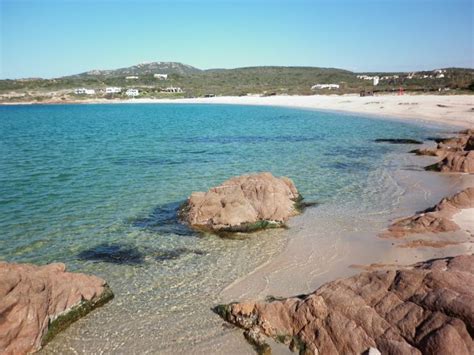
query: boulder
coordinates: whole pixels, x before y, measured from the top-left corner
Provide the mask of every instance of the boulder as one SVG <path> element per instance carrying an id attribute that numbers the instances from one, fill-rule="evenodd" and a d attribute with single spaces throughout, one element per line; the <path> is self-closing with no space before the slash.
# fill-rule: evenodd
<path id="1" fill-rule="evenodd" d="M 387 231 L 383 232 L 380 236 L 399 238 L 410 234 L 425 233 L 434 233 L 455 231 L 459 229 L 458 225 L 452 220 L 453 216 L 462 209 L 469 208 L 474 208 L 474 187 L 470 187 L 450 197 L 442 199 L 436 206 L 429 208 L 410 217 L 399 219 L 391 224 Z"/>
<path id="2" fill-rule="evenodd" d="M 64 264 L 56 263 L 43 266 L 37 266 L 29 264 L 12 264 L 0 261 L 0 354 L 23 354 L 37 351 L 57 333 L 82 316 L 113 298 L 113 293 L 103 279 L 79 273 L 68 273 Z"/>
<path id="3" fill-rule="evenodd" d="M 460 132 L 460 136 L 442 139 L 438 139 L 436 148 L 417 149 L 410 152 L 420 155 L 438 156 L 441 160 L 438 162 L 424 168 L 427 170 L 432 171 L 449 172 L 474 173 L 474 135 L 471 129 Z"/>
<path id="4" fill-rule="evenodd" d="M 227 321 L 244 329 L 247 337 L 251 337 L 252 343 L 258 342 L 259 348 L 268 350 L 264 336 L 273 338 L 304 354 L 385 354 L 389 355 L 408 354 L 446 354 L 454 352 L 460 355 L 474 354 L 474 343 L 472 338 L 474 321 L 474 255 L 465 255 L 432 260 L 395 270 L 380 270 L 365 272 L 349 278 L 337 280 L 324 285 L 311 294 L 264 302 L 245 302 L 217 306 L 214 310 Z"/>
<path id="5" fill-rule="evenodd" d="M 437 163 L 428 166 L 424 169 L 432 171 L 449 172 L 470 173 L 474 173 L 474 150 L 464 151 L 447 153 L 443 160 Z"/>
<path id="6" fill-rule="evenodd" d="M 292 216 L 296 215 L 299 211 L 299 204 L 302 199 L 292 181 L 285 177 L 278 178 L 269 173 L 258 173 L 260 174 L 246 175 L 232 178 L 206 192 L 194 192 L 181 209 L 180 214 L 181 219 L 195 229 L 216 232 L 249 232 L 263 228 L 280 227 Z"/>

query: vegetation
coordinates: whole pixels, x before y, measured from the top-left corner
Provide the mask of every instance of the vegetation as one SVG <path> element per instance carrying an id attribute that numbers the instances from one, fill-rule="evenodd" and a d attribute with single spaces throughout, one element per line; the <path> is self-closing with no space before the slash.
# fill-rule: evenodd
<path id="1" fill-rule="evenodd" d="M 126 98 L 125 91 L 129 88 L 137 88 L 140 92 L 140 97 L 151 98 L 200 97 L 207 95 L 228 95 L 239 96 L 251 94 L 265 95 L 296 94 L 302 95 L 358 93 L 362 91 L 377 92 L 395 92 L 402 88 L 406 91 L 417 92 L 472 92 L 474 88 L 474 69 L 443 68 L 443 75 L 437 75 L 435 71 L 411 73 L 364 73 L 372 77 L 376 75 L 382 78 L 377 86 L 373 86 L 373 81 L 357 78 L 358 73 L 340 69 L 307 67 L 250 67 L 246 68 L 201 70 L 184 64 L 155 62 L 114 70 L 97 70 L 75 75 L 52 79 L 32 79 L 0 80 L 0 101 L 39 101 L 54 98 L 58 100 L 77 100 L 81 98 Z M 73 88 L 83 88 L 96 89 L 96 95 L 74 95 Z M 121 95 L 105 96 L 105 87 L 116 86 L 123 88 Z M 311 87 L 316 84 L 339 84 L 339 89 L 312 90 Z M 180 94 L 162 92 L 168 87 L 180 87 L 185 92 Z M 169 75 L 166 80 L 153 77 L 157 73 Z M 139 79 L 126 79 L 127 76 L 137 76 Z"/>
<path id="2" fill-rule="evenodd" d="M 67 328 L 67 327 L 80 318 L 84 317 L 85 315 L 89 313 L 96 308 L 100 307 L 115 297 L 112 291 L 109 286 L 106 286 L 102 294 L 96 297 L 89 301 L 83 300 L 81 303 L 64 313 L 59 315 L 58 317 L 54 319 L 49 321 L 48 329 L 45 335 L 42 340 L 42 346 L 46 345 L 50 341 L 60 332 Z"/>

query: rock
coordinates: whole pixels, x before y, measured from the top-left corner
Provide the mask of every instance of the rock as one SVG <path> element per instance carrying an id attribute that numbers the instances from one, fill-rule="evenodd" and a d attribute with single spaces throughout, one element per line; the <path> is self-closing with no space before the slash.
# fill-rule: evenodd
<path id="1" fill-rule="evenodd" d="M 453 137 L 442 139 L 437 139 L 438 144 L 436 148 L 418 149 L 410 152 L 420 155 L 438 156 L 442 160 L 425 168 L 425 170 L 432 171 L 470 173 L 474 173 L 474 137 L 473 130 L 466 130 L 461 132 L 459 137 Z"/>
<path id="2" fill-rule="evenodd" d="M 474 150 L 474 134 L 470 136 L 464 148 L 464 150 L 469 151 Z"/>
<path id="3" fill-rule="evenodd" d="M 221 305 L 215 309 L 226 321 L 252 332 L 279 340 L 293 338 L 290 347 L 303 353 L 320 354 L 418 354 L 442 354 L 453 353 L 465 355 L 474 354 L 474 343 L 472 338 L 474 321 L 474 255 L 465 255 L 432 260 L 395 270 L 380 270 L 362 273 L 349 278 L 337 280 L 324 285 L 311 294 L 269 302 L 250 302 Z"/>
<path id="4" fill-rule="evenodd" d="M 459 229 L 458 225 L 451 218 L 461 209 L 470 208 L 474 208 L 474 187 L 470 187 L 450 197 L 442 199 L 437 205 L 426 210 L 418 213 L 410 217 L 398 220 L 391 224 L 387 231 L 382 233 L 380 237 L 390 237 L 399 238 L 410 234 L 423 233 L 434 233 L 455 231 Z"/>
<path id="5" fill-rule="evenodd" d="M 370 347 L 368 351 L 367 350 L 367 355 L 382 355 L 380 351 L 376 348 Z"/>
<path id="6" fill-rule="evenodd" d="M 375 139 L 374 141 L 378 143 L 382 143 L 399 144 L 423 144 L 423 142 L 417 140 L 411 139 Z"/>
<path id="7" fill-rule="evenodd" d="M 284 226 L 289 217 L 296 215 L 299 211 L 299 205 L 302 199 L 292 181 L 287 177 L 277 178 L 270 173 L 262 173 L 251 175 L 246 175 L 229 179 L 219 186 L 212 188 L 207 192 L 195 192 L 188 199 L 180 213 L 180 218 L 195 229 L 217 232 L 250 232 L 259 229 Z"/>
<path id="8" fill-rule="evenodd" d="M 466 151 L 449 153 L 445 156 L 443 160 L 437 163 L 425 167 L 425 169 L 430 171 L 451 172 L 470 173 L 474 173 L 474 151 Z"/>
<path id="9" fill-rule="evenodd" d="M 0 261 L 0 354 L 19 354 L 30 353 L 38 350 L 60 331 L 79 318 L 113 298 L 113 293 L 103 279 L 79 273 L 70 273 L 65 271 L 66 267 L 61 263 L 56 263 L 43 266 L 37 266 L 29 264 L 12 264 Z"/>
<path id="10" fill-rule="evenodd" d="M 416 149 L 409 152 L 417 155 L 426 156 L 434 156 L 439 157 L 443 159 L 446 155 L 446 151 L 435 148 L 427 148 L 423 149 Z"/>

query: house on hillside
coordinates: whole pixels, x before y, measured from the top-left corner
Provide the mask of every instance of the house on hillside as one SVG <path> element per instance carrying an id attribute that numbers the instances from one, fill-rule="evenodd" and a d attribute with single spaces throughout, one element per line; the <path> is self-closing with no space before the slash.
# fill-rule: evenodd
<path id="1" fill-rule="evenodd" d="M 167 80 L 168 76 L 168 74 L 154 74 L 154 78 L 162 80 Z"/>
<path id="2" fill-rule="evenodd" d="M 119 87 L 107 87 L 105 91 L 106 94 L 110 94 L 121 93 L 121 90 L 123 90 Z"/>
<path id="3" fill-rule="evenodd" d="M 130 97 L 134 97 L 139 96 L 139 92 L 138 89 L 129 89 L 126 91 L 126 95 Z"/>
<path id="4" fill-rule="evenodd" d="M 135 80 L 140 78 L 137 76 L 128 76 L 124 79 L 129 80 Z"/>
<path id="5" fill-rule="evenodd" d="M 315 90 L 328 89 L 330 90 L 335 89 L 339 89 L 340 87 L 340 85 L 338 84 L 316 84 L 311 87 L 311 90 Z"/>

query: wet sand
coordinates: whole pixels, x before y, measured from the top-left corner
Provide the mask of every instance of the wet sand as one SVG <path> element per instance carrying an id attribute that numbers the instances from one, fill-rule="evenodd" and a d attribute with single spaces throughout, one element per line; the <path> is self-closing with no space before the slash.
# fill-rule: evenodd
<path id="1" fill-rule="evenodd" d="M 474 175 L 437 174 L 428 172 L 403 170 L 403 165 L 413 164 L 421 158 L 407 155 L 406 161 L 401 163 L 400 169 L 392 172 L 393 182 L 384 181 L 386 205 L 381 201 L 373 201 L 374 206 L 369 210 L 358 210 L 358 206 L 347 206 L 343 209 L 335 204 L 324 205 L 307 210 L 304 214 L 293 219 L 290 224 L 288 242 L 282 253 L 244 278 L 233 283 L 223 290 L 221 296 L 224 301 L 230 301 L 250 299 L 263 299 L 268 295 L 284 297 L 311 292 L 324 283 L 340 277 L 350 276 L 361 271 L 350 267 L 354 264 L 365 265 L 377 263 L 404 265 L 431 258 L 467 253 L 472 252 L 474 239 L 467 230 L 471 230 L 474 218 L 471 208 L 454 216 L 462 231 L 451 233 L 442 233 L 436 236 L 430 235 L 415 235 L 399 240 L 378 238 L 378 234 L 393 220 L 405 216 L 409 216 L 419 211 L 436 204 L 445 196 L 453 194 L 469 186 L 474 186 Z M 443 248 L 435 248 L 422 246 L 418 248 L 404 248 L 406 242 L 434 238 L 446 241 L 447 236 L 441 234 L 448 234 L 453 244 Z M 382 174 L 373 176 L 374 181 L 383 178 Z"/>

